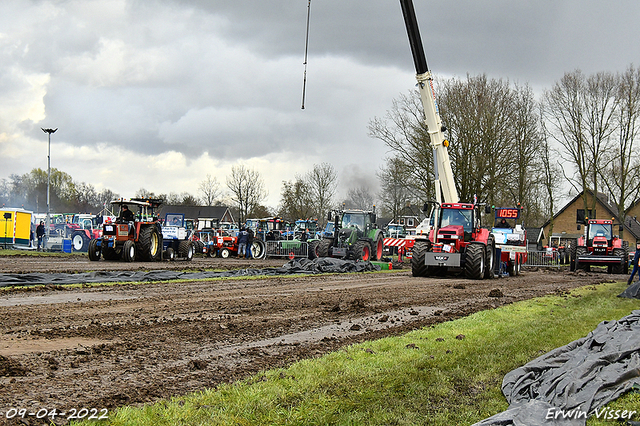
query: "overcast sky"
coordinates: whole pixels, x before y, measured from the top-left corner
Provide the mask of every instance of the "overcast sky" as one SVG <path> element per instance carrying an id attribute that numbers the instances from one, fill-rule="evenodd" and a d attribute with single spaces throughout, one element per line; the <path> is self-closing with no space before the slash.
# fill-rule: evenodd
<path id="1" fill-rule="evenodd" d="M 375 174 L 388 154 L 382 142 L 367 137 L 368 120 L 385 115 L 393 99 L 413 88 L 415 82 L 413 62 L 398 0 L 312 0 L 305 110 L 301 109 L 306 20 L 308 0 L 1 0 L 0 5 L 0 179 L 47 166 L 47 136 L 40 128 L 60 128 L 51 138 L 51 166 L 70 174 L 75 179 L 131 197 L 140 187 L 157 193 L 188 192 L 199 197 L 198 184 L 209 174 L 217 177 L 223 189 L 232 165 L 242 164 L 261 173 L 269 193 L 266 206 L 277 207 L 282 183 L 324 161 L 333 164 L 340 178 L 340 195 L 359 184 L 371 184 L 373 192 L 378 190 Z M 622 71 L 631 64 L 640 65 L 640 2 L 636 0 L 438 1 L 414 0 L 429 67 L 439 77 L 485 74 L 532 86 L 537 94 L 551 87 L 564 73 L 579 69 L 588 74 L 600 71 Z"/>

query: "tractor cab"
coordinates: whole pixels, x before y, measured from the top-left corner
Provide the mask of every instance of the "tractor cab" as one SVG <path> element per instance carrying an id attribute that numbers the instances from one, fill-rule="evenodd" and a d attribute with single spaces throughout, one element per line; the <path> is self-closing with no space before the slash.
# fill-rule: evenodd
<path id="1" fill-rule="evenodd" d="M 439 212 L 437 234 L 434 240 L 434 230 L 431 231 L 430 240 L 436 243 L 440 243 L 454 246 L 456 251 L 460 251 L 462 242 L 467 242 L 471 241 L 474 230 L 479 223 L 479 218 L 476 217 L 474 205 L 466 203 L 445 203 L 440 206 Z"/>
<path id="2" fill-rule="evenodd" d="M 587 241 L 587 246 L 592 246 L 594 252 L 606 253 L 607 247 L 611 247 L 613 240 L 612 220 L 598 220 L 600 221 L 593 220 L 588 224 Z"/>

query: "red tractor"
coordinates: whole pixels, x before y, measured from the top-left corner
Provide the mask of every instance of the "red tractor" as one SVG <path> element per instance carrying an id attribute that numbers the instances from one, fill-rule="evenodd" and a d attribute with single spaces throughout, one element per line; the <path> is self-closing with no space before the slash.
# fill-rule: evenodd
<path id="1" fill-rule="evenodd" d="M 416 239 L 414 244 L 411 263 L 413 276 L 427 276 L 458 271 L 463 272 L 469 279 L 494 278 L 495 246 L 494 238 L 488 229 L 480 227 L 480 212 L 479 205 L 466 203 L 443 203 L 437 210 L 437 220 L 427 239 Z"/>
<path id="2" fill-rule="evenodd" d="M 589 271 L 591 265 L 606 266 L 608 273 L 623 274 L 628 274 L 628 244 L 613 234 L 613 220 L 592 219 L 588 219 L 585 228 L 585 234 L 577 240 L 577 244 L 571 247 L 570 270 L 581 270 Z"/>
<path id="3" fill-rule="evenodd" d="M 117 206 L 120 213 L 115 222 L 102 223 L 103 234 L 101 239 L 91 239 L 88 250 L 88 255 L 91 261 L 98 261 L 101 255 L 106 260 L 122 260 L 131 262 L 135 260 L 152 261 L 162 261 L 163 242 L 162 229 L 155 211 L 160 205 L 162 201 L 158 199 L 149 199 L 133 198 L 129 200 L 120 199 L 113 201 L 112 205 Z M 128 209 L 129 205 L 137 207 L 137 214 Z"/>

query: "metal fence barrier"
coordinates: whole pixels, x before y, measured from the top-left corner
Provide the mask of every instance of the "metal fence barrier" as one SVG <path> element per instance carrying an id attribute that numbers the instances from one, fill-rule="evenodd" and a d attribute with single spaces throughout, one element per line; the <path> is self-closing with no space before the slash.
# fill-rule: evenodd
<path id="1" fill-rule="evenodd" d="M 296 257 L 308 257 L 308 242 L 292 241 L 283 240 L 279 241 L 266 241 L 266 255 L 273 257 L 287 257 L 291 258 Z"/>
<path id="2" fill-rule="evenodd" d="M 567 265 L 567 256 L 561 255 L 557 252 L 537 251 L 528 251 L 527 261 L 524 266 L 554 267 L 559 267 Z"/>

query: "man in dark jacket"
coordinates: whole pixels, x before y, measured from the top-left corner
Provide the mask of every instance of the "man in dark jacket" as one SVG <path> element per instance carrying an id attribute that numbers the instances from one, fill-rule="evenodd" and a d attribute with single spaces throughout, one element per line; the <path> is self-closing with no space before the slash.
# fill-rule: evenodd
<path id="1" fill-rule="evenodd" d="M 41 251 L 41 246 L 44 248 L 42 244 L 45 233 L 45 230 L 44 221 L 41 221 L 39 225 L 38 225 L 36 229 L 37 245 L 37 251 Z"/>
<path id="2" fill-rule="evenodd" d="M 634 277 L 639 268 L 638 263 L 640 256 L 640 244 L 637 244 L 635 253 L 633 261 L 633 268 L 630 276 L 628 280 L 628 284 L 629 286 L 632 282 Z"/>
<path id="3" fill-rule="evenodd" d="M 254 233 L 253 231 L 250 227 L 247 231 L 247 240 L 246 253 L 246 257 L 247 259 L 251 259 L 253 258 L 251 250 L 252 248 L 254 237 Z"/>
<path id="4" fill-rule="evenodd" d="M 248 234 L 245 228 L 243 227 L 240 231 L 238 235 L 238 258 L 242 258 L 245 256 L 246 248 L 247 248 Z"/>

